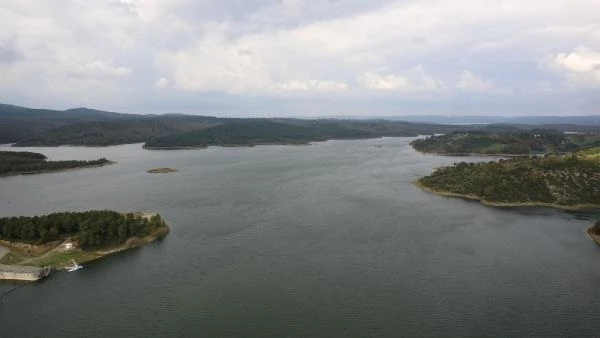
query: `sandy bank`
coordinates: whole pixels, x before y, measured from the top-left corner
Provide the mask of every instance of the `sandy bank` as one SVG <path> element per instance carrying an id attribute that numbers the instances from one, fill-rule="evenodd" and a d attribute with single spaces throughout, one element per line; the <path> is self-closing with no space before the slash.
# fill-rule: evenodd
<path id="1" fill-rule="evenodd" d="M 1 245 L 0 246 L 0 259 L 2 259 L 6 254 L 10 252 L 11 251 L 7 248 Z"/>
<path id="2" fill-rule="evenodd" d="M 594 230 L 595 226 L 591 226 L 593 227 L 588 228 L 586 232 L 590 236 L 593 241 L 599 245 L 600 245 L 600 235 L 597 234 Z"/>

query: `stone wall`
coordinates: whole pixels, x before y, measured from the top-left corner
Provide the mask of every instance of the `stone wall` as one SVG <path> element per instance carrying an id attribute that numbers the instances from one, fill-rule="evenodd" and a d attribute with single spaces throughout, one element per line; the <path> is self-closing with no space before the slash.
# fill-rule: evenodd
<path id="1" fill-rule="evenodd" d="M 50 270 L 49 268 L 31 267 L 27 266 L 9 265 L 0 265 L 0 280 L 10 280 L 31 281 L 35 281 L 45 277 L 49 274 Z"/>

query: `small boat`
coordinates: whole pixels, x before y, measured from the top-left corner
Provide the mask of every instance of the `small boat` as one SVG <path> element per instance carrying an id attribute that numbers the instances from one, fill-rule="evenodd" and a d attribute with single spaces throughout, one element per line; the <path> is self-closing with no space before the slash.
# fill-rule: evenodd
<path id="1" fill-rule="evenodd" d="M 76 263 L 77 262 L 72 259 L 73 265 L 69 267 L 67 267 L 67 271 L 70 272 L 72 272 L 80 269 L 84 267 Z"/>

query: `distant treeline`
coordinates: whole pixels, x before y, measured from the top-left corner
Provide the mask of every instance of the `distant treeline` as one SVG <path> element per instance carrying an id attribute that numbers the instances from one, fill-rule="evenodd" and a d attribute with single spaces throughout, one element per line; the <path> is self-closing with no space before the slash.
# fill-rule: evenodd
<path id="1" fill-rule="evenodd" d="M 323 141 L 333 139 L 355 139 L 400 136 L 415 136 L 424 133 L 449 132 L 457 127 L 450 126 L 419 124 L 389 121 L 360 121 L 338 120 L 305 120 L 283 119 L 222 119 L 222 123 L 211 127 L 152 139 L 145 144 L 145 148 L 167 148 L 190 147 L 223 146 L 250 146 L 262 144 L 304 144 L 315 141 Z"/>
<path id="2" fill-rule="evenodd" d="M 34 109 L 4 104 L 0 104 L 0 143 L 12 143 L 16 146 L 48 146 L 71 145 L 103 146 L 129 143 L 148 142 L 147 147 L 180 147 L 218 144 L 249 145 L 263 143 L 303 143 L 322 139 L 428 135 L 458 131 L 482 130 L 492 132 L 529 131 L 535 126 L 520 124 L 464 125 L 437 124 L 433 122 L 447 119 L 434 119 L 430 122 L 405 122 L 400 118 L 363 120 L 359 119 L 313 119 L 273 118 L 247 119 L 175 114 L 159 115 L 124 114 L 81 108 L 64 110 Z M 554 123 L 543 127 L 563 131 L 600 132 L 600 126 L 591 122 L 598 120 L 594 117 L 565 117 L 536 120 Z M 285 124 L 282 131 L 256 134 L 261 122 Z M 250 135 L 240 135 L 239 128 L 256 129 L 249 131 Z M 204 134 L 201 130 L 213 128 L 223 126 Z M 576 121 L 580 125 L 564 124 L 568 121 Z M 229 128 L 234 135 L 225 135 Z M 293 126 L 303 128 L 302 130 L 294 130 Z"/>
<path id="3" fill-rule="evenodd" d="M 503 154 L 522 155 L 534 153 L 562 153 L 575 151 L 587 147 L 600 146 L 600 133 L 567 134 L 551 130 L 535 129 L 531 131 L 508 132 L 489 132 L 479 131 L 457 132 L 415 140 L 411 144 L 416 150 L 428 153 L 451 154 Z"/>
<path id="4" fill-rule="evenodd" d="M 510 203 L 546 203 L 567 206 L 588 204 L 595 205 L 600 205 L 600 163 L 596 160 L 573 155 L 561 156 L 548 155 L 543 157 L 535 157 L 515 158 L 484 163 L 458 163 L 453 166 L 438 169 L 430 175 L 419 180 L 420 184 L 435 191 L 475 197 L 491 202 Z"/>
<path id="5" fill-rule="evenodd" d="M 111 163 L 111 162 L 103 158 L 97 160 L 87 161 L 78 161 L 74 160 L 64 161 L 47 161 L 46 156 L 42 154 L 30 152 L 22 152 L 0 151 L 0 175 L 24 174 L 55 171 L 67 169 L 89 167 L 105 165 Z"/>
<path id="6" fill-rule="evenodd" d="M 19 139 L 13 146 L 48 146 L 71 145 L 102 146 L 144 142 L 153 138 L 204 128 L 214 123 L 215 118 L 205 117 L 138 117 L 115 119 L 103 121 L 90 121 L 74 123 L 62 126 L 31 136 Z"/>
<path id="7" fill-rule="evenodd" d="M 48 215 L 29 217 L 6 217 L 0 218 L 0 239 L 40 244 L 68 236 L 76 236 L 77 240 L 82 248 L 97 248 L 106 246 L 122 244 L 128 239 L 135 236 L 141 237 L 151 234 L 157 229 L 165 226 L 164 220 L 158 215 L 147 218 L 133 213 L 123 214 L 113 211 L 103 211 L 69 212 L 52 213 Z"/>
<path id="8" fill-rule="evenodd" d="M 351 129 L 335 124 L 324 124 L 313 126 L 298 125 L 261 120 L 254 120 L 241 123 L 228 123 L 205 129 L 153 139 L 146 143 L 145 147 L 202 147 L 214 145 L 230 146 L 250 146 L 260 144 L 303 144 L 313 141 L 321 141 L 333 138 L 368 138 L 378 136 L 374 133 L 364 130 Z"/>

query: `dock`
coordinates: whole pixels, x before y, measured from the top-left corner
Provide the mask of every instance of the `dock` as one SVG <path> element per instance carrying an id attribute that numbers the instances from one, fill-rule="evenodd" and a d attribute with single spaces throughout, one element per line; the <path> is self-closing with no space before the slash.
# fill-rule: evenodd
<path id="1" fill-rule="evenodd" d="M 12 265 L 6 265 L 0 264 L 0 280 L 27 281 L 36 281 L 41 279 L 49 275 L 51 269 L 48 267 L 36 267 L 32 266 Z"/>

